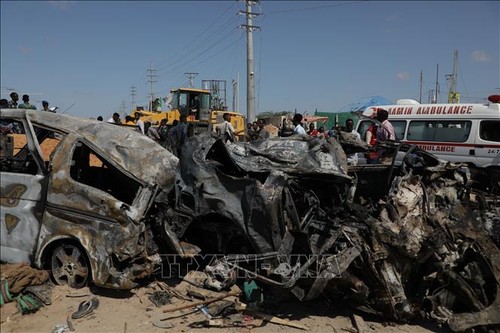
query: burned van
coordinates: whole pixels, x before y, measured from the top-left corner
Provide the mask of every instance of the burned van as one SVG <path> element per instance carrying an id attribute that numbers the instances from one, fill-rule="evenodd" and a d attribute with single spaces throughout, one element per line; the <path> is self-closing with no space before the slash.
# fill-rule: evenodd
<path id="1" fill-rule="evenodd" d="M 111 124 L 65 115 L 29 110 L 1 109 L 0 119 L 1 221 L 0 227 L 1 247 L 1 260 L 5 262 L 26 262 L 36 267 L 50 269 L 56 282 L 80 288 L 88 281 L 100 286 L 123 289 L 134 288 L 136 279 L 149 276 L 160 261 L 160 255 L 147 250 L 148 234 L 145 220 L 156 194 L 161 191 L 170 191 L 174 182 L 178 159 L 158 144 L 137 132 Z"/>

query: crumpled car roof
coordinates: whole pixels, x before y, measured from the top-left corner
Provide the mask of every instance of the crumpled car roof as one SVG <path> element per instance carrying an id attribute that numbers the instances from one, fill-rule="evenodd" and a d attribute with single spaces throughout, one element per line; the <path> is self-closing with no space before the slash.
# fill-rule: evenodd
<path id="1" fill-rule="evenodd" d="M 313 176 L 320 175 L 321 177 L 330 176 L 338 177 L 346 181 L 350 181 L 351 177 L 347 175 L 347 167 L 345 160 L 342 156 L 344 153 L 340 145 L 316 138 L 308 138 L 297 136 L 293 136 L 285 138 L 271 138 L 267 140 L 255 141 L 249 143 L 227 144 L 225 146 L 231 158 L 238 167 L 247 172 L 269 172 L 273 170 L 278 170 L 290 174 L 297 174 Z"/>
<path id="2" fill-rule="evenodd" d="M 126 170 L 145 183 L 157 184 L 163 188 L 168 188 L 173 184 L 178 163 L 178 158 L 160 145 L 137 131 L 100 121 L 67 115 L 33 110 L 2 109 L 2 116 L 22 118 L 24 114 L 33 123 L 65 133 L 72 133 L 86 140 L 104 152 L 108 158 L 122 168 Z"/>

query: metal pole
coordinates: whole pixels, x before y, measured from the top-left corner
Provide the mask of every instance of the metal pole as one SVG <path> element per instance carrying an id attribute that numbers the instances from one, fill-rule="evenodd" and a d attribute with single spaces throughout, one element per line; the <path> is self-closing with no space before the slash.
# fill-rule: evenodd
<path id="1" fill-rule="evenodd" d="M 255 75 L 254 70 L 253 47 L 253 34 L 251 4 L 251 0 L 246 0 L 246 22 L 247 44 L 247 122 L 253 122 L 255 117 Z"/>
<path id="2" fill-rule="evenodd" d="M 439 78 L 439 64 L 437 64 L 436 78 L 435 93 L 435 98 L 433 103 L 438 103 L 438 96 L 440 92 L 439 89 L 438 76 Z"/>
<path id="3" fill-rule="evenodd" d="M 239 71 L 237 74 L 237 92 L 236 103 L 236 107 L 235 111 L 238 112 L 240 112 L 240 104 L 239 106 L 240 100 L 240 93 L 239 76 Z"/>
<path id="4" fill-rule="evenodd" d="M 422 103 L 422 93 L 423 77 L 423 71 L 421 71 L 420 74 L 420 88 L 419 103 Z"/>

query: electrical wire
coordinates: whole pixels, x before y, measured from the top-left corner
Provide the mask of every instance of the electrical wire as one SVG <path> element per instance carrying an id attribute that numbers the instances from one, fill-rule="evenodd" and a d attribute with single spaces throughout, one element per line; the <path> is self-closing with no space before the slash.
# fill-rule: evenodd
<path id="1" fill-rule="evenodd" d="M 220 38 L 215 42 L 205 49 L 199 51 L 191 57 L 187 59 L 183 59 L 186 60 L 176 68 L 175 71 L 177 71 L 184 66 L 190 64 L 197 59 L 201 57 L 206 56 L 207 52 L 218 46 L 219 43 L 228 40 L 229 35 L 233 33 L 235 31 L 230 31 Z M 220 50 L 224 50 L 227 48 L 226 47 L 220 49 Z M 171 72 L 166 72 L 169 73 L 173 73 Z M 232 45 L 233 41 L 231 44 Z"/>
<path id="2" fill-rule="evenodd" d="M 328 8 L 337 7 L 356 4 L 366 2 L 368 2 L 368 0 L 363 0 L 365 1 L 354 1 L 350 2 L 342 1 L 339 2 L 334 4 L 317 6 L 311 7 L 300 8 L 296 9 L 280 10 L 275 11 L 267 12 L 267 14 L 279 14 L 293 12 L 297 12 L 313 10 Z"/>
<path id="3" fill-rule="evenodd" d="M 235 24 L 237 20 L 237 16 L 235 15 L 230 18 L 206 38 L 199 42 L 195 43 L 199 38 L 209 32 L 214 23 L 218 21 L 217 19 L 211 24 L 210 24 L 208 28 L 203 30 L 203 32 L 182 48 L 177 52 L 176 58 L 168 64 L 160 67 L 159 71 L 160 71 L 173 66 L 184 59 L 186 56 L 199 49 L 205 47 L 205 45 L 210 43 L 214 38 L 225 30 L 226 30 L 229 25 Z M 220 15 L 224 14 L 233 7 L 230 7 Z"/>

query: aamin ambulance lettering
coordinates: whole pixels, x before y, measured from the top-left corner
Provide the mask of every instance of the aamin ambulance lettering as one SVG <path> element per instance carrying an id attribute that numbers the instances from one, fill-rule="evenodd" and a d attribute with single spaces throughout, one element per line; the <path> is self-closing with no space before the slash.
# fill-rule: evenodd
<path id="1" fill-rule="evenodd" d="M 416 114 L 420 114 L 425 115 L 429 114 L 430 110 L 430 107 L 419 107 Z"/>
<path id="2" fill-rule="evenodd" d="M 447 107 L 441 106 L 439 107 L 437 107 L 436 112 L 436 114 L 440 114 L 444 113 L 444 112 L 446 108 Z"/>
<path id="3" fill-rule="evenodd" d="M 395 108 L 390 108 L 387 110 L 390 116 L 391 115 L 408 115 L 412 114 L 412 107 L 393 107 Z"/>

